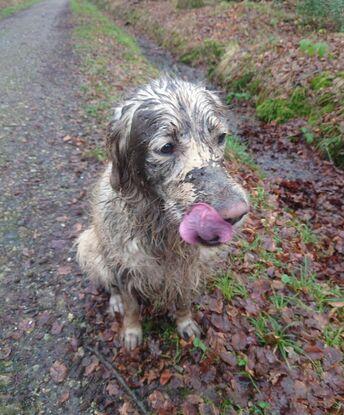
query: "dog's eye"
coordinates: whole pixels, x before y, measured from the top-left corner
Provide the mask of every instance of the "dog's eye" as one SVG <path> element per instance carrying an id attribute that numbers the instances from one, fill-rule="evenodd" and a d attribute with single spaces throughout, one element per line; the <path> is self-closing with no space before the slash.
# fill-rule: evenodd
<path id="1" fill-rule="evenodd" d="M 160 150 L 161 153 L 166 154 L 172 154 L 174 151 L 175 147 L 173 143 L 168 143 L 164 145 Z"/>
<path id="2" fill-rule="evenodd" d="M 218 137 L 218 143 L 219 145 L 223 145 L 225 141 L 226 135 L 226 133 L 222 133 L 224 134 L 220 134 Z"/>

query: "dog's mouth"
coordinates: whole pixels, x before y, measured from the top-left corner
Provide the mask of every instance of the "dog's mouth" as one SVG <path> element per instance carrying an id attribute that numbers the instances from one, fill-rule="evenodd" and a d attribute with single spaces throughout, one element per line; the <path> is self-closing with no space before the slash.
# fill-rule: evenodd
<path id="1" fill-rule="evenodd" d="M 216 210 L 211 206 L 205 203 L 199 203 L 194 205 L 190 211 L 185 215 L 179 227 L 179 232 L 182 239 L 186 242 L 193 245 L 196 244 L 201 244 L 205 246 L 217 246 L 227 242 L 233 237 L 233 229 L 232 224 L 222 218 Z"/>
<path id="2" fill-rule="evenodd" d="M 218 246 L 222 243 L 219 241 L 219 237 L 215 237 L 214 239 L 210 240 L 205 240 L 199 236 L 197 238 L 198 243 L 202 245 L 211 247 L 212 246 Z"/>

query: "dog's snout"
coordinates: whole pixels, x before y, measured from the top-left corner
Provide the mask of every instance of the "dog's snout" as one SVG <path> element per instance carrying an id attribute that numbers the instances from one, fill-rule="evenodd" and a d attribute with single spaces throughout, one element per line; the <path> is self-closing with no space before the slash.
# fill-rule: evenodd
<path id="1" fill-rule="evenodd" d="M 243 201 L 240 201 L 233 205 L 221 207 L 218 211 L 224 220 L 233 225 L 240 221 L 249 211 L 249 207 L 247 203 Z"/>

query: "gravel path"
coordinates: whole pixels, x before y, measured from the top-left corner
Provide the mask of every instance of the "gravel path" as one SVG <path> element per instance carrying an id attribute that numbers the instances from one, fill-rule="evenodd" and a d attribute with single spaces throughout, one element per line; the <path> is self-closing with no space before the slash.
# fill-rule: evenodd
<path id="1" fill-rule="evenodd" d="M 80 345 L 83 324 L 77 314 L 83 312 L 80 291 L 81 277 L 73 263 L 73 239 L 82 226 L 82 205 L 86 187 L 92 178 L 83 173 L 93 174 L 96 166 L 86 167 L 86 162 L 81 160 L 76 138 L 84 134 L 89 122 L 83 119 L 79 94 L 81 78 L 78 72 L 78 62 L 72 51 L 70 14 L 68 0 L 49 0 L 0 22 L 0 170 L 1 174 L 0 197 L 0 251 L 1 255 L 0 290 L 1 303 L 0 308 L 0 414 L 88 414 L 87 385 L 81 386 L 79 372 L 81 358 L 85 358 L 80 348 L 80 361 L 71 361 L 70 349 L 75 352 Z"/>

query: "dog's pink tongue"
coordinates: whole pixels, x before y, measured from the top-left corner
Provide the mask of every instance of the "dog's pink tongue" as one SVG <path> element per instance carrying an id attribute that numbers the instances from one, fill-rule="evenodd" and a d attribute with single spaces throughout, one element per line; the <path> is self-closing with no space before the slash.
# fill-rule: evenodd
<path id="1" fill-rule="evenodd" d="M 199 203 L 194 205 L 190 211 L 184 216 L 179 228 L 179 232 L 182 239 L 189 244 L 195 244 L 199 243 L 201 239 L 206 242 L 212 242 L 216 241 L 220 243 L 227 243 L 231 238 L 233 233 L 232 230 L 232 226 L 222 218 L 214 208 L 207 204 L 203 203 Z"/>

